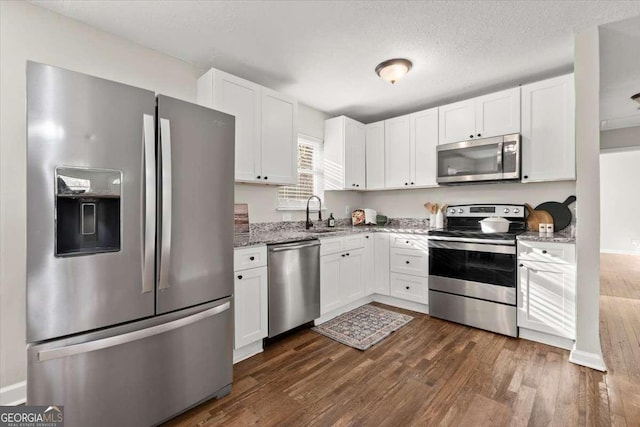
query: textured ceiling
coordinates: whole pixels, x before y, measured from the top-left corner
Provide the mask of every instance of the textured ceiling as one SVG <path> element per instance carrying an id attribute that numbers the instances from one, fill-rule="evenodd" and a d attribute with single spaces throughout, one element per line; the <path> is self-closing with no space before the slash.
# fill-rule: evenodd
<path id="1" fill-rule="evenodd" d="M 633 126 L 640 126 L 640 104 L 630 99 L 633 94 L 640 93 L 640 17 L 636 17 L 600 27 L 600 114 L 602 122 L 601 129 L 608 129 Z"/>
<path id="2" fill-rule="evenodd" d="M 365 122 L 369 122 L 510 86 L 571 70 L 573 61 L 573 35 L 581 29 L 633 16 L 640 15 L 640 1 L 450 1 L 446 2 L 382 1 L 66 1 L 32 1 L 34 3 L 143 45 L 182 59 L 204 69 L 213 66 L 296 97 L 300 102 L 331 114 L 344 114 Z M 394 86 L 379 79 L 373 72 L 377 63 L 393 57 L 407 57 L 415 63 L 411 72 Z"/>

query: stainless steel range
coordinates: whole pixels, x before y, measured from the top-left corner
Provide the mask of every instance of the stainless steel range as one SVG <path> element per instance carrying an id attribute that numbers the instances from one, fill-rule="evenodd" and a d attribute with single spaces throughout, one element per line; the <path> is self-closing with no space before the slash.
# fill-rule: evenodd
<path id="1" fill-rule="evenodd" d="M 515 337 L 518 336 L 516 317 L 516 294 L 517 272 L 516 235 L 526 230 L 524 205 L 486 204 L 450 206 L 447 210 L 448 227 L 444 230 L 430 231 L 429 238 L 429 310 L 431 316 Z M 498 216 L 510 221 L 508 232 L 502 233 L 485 233 L 481 231 L 480 221 L 485 218 Z"/>

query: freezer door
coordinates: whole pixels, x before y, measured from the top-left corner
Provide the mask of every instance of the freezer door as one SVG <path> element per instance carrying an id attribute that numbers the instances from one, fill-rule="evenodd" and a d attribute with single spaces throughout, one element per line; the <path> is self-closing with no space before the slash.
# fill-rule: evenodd
<path id="1" fill-rule="evenodd" d="M 27 70 L 27 342 L 34 342 L 91 330 L 154 315 L 155 176 L 154 135 L 155 94 L 149 91 L 51 66 L 29 62 Z"/>
<path id="2" fill-rule="evenodd" d="M 233 293 L 233 235 L 234 213 L 234 145 L 235 117 L 208 108 L 160 95 L 158 99 L 158 201 L 159 220 L 157 249 L 157 314 L 165 313 L 229 296 Z"/>
<path id="3" fill-rule="evenodd" d="M 155 425 L 211 397 L 221 397 L 229 392 L 232 379 L 232 314 L 230 298 L 218 302 L 82 336 L 35 345 L 28 346 L 27 405 L 64 405 L 65 426 L 132 427 Z"/>

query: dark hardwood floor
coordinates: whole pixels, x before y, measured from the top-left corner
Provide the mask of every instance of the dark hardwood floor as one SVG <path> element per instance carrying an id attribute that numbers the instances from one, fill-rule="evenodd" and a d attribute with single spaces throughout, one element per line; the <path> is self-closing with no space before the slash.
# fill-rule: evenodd
<path id="1" fill-rule="evenodd" d="M 602 345 L 609 371 L 606 375 L 568 362 L 568 351 L 520 339 L 514 339 L 443 321 L 400 309 L 388 308 L 414 316 L 414 320 L 379 344 L 364 352 L 343 345 L 308 330 L 301 332 L 268 347 L 265 352 L 235 365 L 233 392 L 225 398 L 206 402 L 166 424 L 170 426 L 260 425 L 277 426 L 308 426 L 350 425 L 401 426 L 415 425 L 472 426 L 572 426 L 601 425 L 640 426 L 640 257 L 604 255 L 602 259 L 601 320 Z"/>

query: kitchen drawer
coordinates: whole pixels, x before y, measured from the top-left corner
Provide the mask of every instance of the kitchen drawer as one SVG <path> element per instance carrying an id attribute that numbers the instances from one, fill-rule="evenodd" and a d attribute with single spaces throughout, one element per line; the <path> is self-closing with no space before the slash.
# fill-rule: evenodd
<path id="1" fill-rule="evenodd" d="M 542 242 L 528 241 L 518 241 L 518 259 L 521 261 L 527 261 L 570 264 L 576 264 L 575 244 L 565 243 Z"/>
<path id="2" fill-rule="evenodd" d="M 321 256 L 328 255 L 336 253 L 341 252 L 345 249 L 344 246 L 344 237 L 338 237 L 336 238 L 321 238 L 320 241 L 321 242 L 320 253 Z"/>
<path id="3" fill-rule="evenodd" d="M 267 265 L 267 250 L 266 246 L 255 246 L 257 247 L 239 248 L 234 249 L 234 271 L 236 271 L 265 266 Z"/>
<path id="4" fill-rule="evenodd" d="M 428 247 L 428 239 L 426 236 L 422 236 L 411 234 L 404 235 L 402 234 L 393 234 L 391 238 L 391 242 L 390 244 L 391 248 L 406 249 L 422 250 L 426 252 Z"/>
<path id="5" fill-rule="evenodd" d="M 392 248 L 390 251 L 390 271 L 397 273 L 409 274 L 423 277 L 427 277 L 429 273 L 428 268 L 428 254 L 422 251 L 411 249 L 404 249 Z"/>
<path id="6" fill-rule="evenodd" d="M 390 296 L 424 304 L 428 304 L 428 279 L 404 274 L 391 273 L 390 278 Z"/>
<path id="7" fill-rule="evenodd" d="M 344 237 L 344 250 L 350 250 L 355 249 L 364 248 L 364 244 L 365 234 L 357 234 L 355 235 L 349 235 Z"/>

